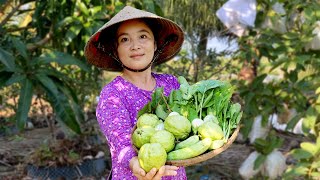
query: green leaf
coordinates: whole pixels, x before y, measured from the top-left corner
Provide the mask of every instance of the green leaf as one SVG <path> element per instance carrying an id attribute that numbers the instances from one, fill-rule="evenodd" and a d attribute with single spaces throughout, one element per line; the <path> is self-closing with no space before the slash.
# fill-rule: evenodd
<path id="1" fill-rule="evenodd" d="M 70 45 L 68 44 L 73 41 L 75 37 L 77 37 L 78 36 L 80 32 L 83 27 L 83 25 L 81 24 L 76 24 L 68 28 L 68 30 L 66 34 L 65 33 L 64 45 L 66 46 Z"/>
<path id="2" fill-rule="evenodd" d="M 316 145 L 312 143 L 306 142 L 302 142 L 300 145 L 302 149 L 312 154 L 313 155 L 315 155 L 316 154 L 318 150 Z"/>
<path id="3" fill-rule="evenodd" d="M 259 154 L 257 158 L 254 162 L 254 170 L 257 170 L 265 161 L 267 157 L 266 155 Z"/>
<path id="4" fill-rule="evenodd" d="M 255 89 L 260 88 L 258 87 L 263 87 L 263 80 L 266 78 L 267 74 L 263 74 L 261 75 L 256 77 L 252 83 L 252 88 Z"/>
<path id="5" fill-rule="evenodd" d="M 308 109 L 307 111 L 307 115 L 304 119 L 302 123 L 303 125 L 303 132 L 308 133 L 310 129 L 313 129 L 314 125 L 315 127 L 316 117 L 317 116 L 316 112 L 313 111 L 315 110 Z"/>
<path id="6" fill-rule="evenodd" d="M 157 106 L 155 112 L 156 115 L 163 120 L 165 120 L 167 118 L 168 114 L 166 109 L 165 104 L 161 104 Z"/>
<path id="7" fill-rule="evenodd" d="M 299 165 L 301 164 L 298 165 L 293 168 L 289 168 L 288 171 L 287 173 L 286 171 L 286 175 L 289 179 L 290 176 L 291 178 L 299 176 L 305 176 L 308 172 L 309 171 L 308 167 L 304 166 L 306 165 Z"/>
<path id="8" fill-rule="evenodd" d="M 315 178 L 319 178 L 320 176 L 320 172 L 311 172 L 311 176 Z"/>
<path id="9" fill-rule="evenodd" d="M 313 163 L 312 161 L 311 168 L 315 169 L 320 168 L 320 161 L 314 161 Z"/>
<path id="10" fill-rule="evenodd" d="M 154 6 L 155 3 L 151 0 L 143 0 L 143 5 L 144 3 L 145 9 L 149 12 L 156 13 L 155 10 L 155 4 Z"/>
<path id="11" fill-rule="evenodd" d="M 214 90 L 211 90 L 209 94 L 205 96 L 205 99 L 203 104 L 203 108 L 211 106 L 210 105 L 210 103 L 213 98 L 212 99 L 214 92 Z"/>
<path id="12" fill-rule="evenodd" d="M 36 76 L 37 78 L 41 83 L 47 93 L 49 101 L 53 107 L 58 117 L 59 122 L 60 122 L 67 127 L 77 134 L 81 134 L 81 129 L 76 117 L 74 113 L 75 111 L 70 104 L 66 95 L 66 94 L 59 92 L 55 82 L 50 78 L 47 76 L 43 74 L 37 74 Z"/>
<path id="13" fill-rule="evenodd" d="M 187 86 L 189 86 L 189 84 L 185 78 L 186 77 L 180 76 L 178 77 L 178 81 L 180 85 L 185 84 Z"/>
<path id="14" fill-rule="evenodd" d="M 301 115 L 297 115 L 293 117 L 287 124 L 286 130 L 293 130 L 293 129 L 299 121 L 301 119 Z"/>
<path id="15" fill-rule="evenodd" d="M 59 90 L 63 92 L 69 99 L 71 101 L 71 105 L 74 112 L 78 120 L 81 122 L 85 120 L 83 111 L 79 105 L 78 98 L 75 92 L 75 90 L 65 83 L 64 84 L 61 80 L 60 83 L 57 83 L 56 81 L 56 85 L 57 85 Z"/>
<path id="16" fill-rule="evenodd" d="M 302 149 L 295 149 L 291 151 L 293 157 L 298 160 L 303 159 L 307 159 L 312 157 L 312 154 L 309 152 Z"/>
<path id="17" fill-rule="evenodd" d="M 317 151 L 320 152 L 320 137 L 319 135 L 316 141 Z"/>
<path id="18" fill-rule="evenodd" d="M 221 86 L 226 85 L 226 83 L 222 81 L 216 80 L 209 80 L 211 79 L 207 80 L 200 81 L 192 85 L 192 88 L 196 89 L 197 92 L 201 92 L 203 95 L 207 90 Z"/>
<path id="19" fill-rule="evenodd" d="M 33 86 L 32 81 L 26 78 L 22 83 L 21 86 L 20 94 L 18 104 L 18 109 L 16 115 L 16 120 L 17 126 L 21 131 L 24 127 L 28 116 L 28 114 L 30 108 L 33 92 Z"/>
<path id="20" fill-rule="evenodd" d="M 305 63 L 306 61 L 311 59 L 311 56 L 309 55 L 303 55 L 305 54 L 296 56 L 296 59 L 297 63 L 302 64 L 300 65 L 305 65 Z"/>
<path id="21" fill-rule="evenodd" d="M 35 59 L 39 61 L 42 63 L 49 63 L 53 62 L 57 63 L 61 65 L 76 65 L 85 71 L 88 72 L 90 69 L 87 65 L 78 59 L 74 57 L 69 54 L 61 52 L 56 51 L 49 53 L 47 53 L 42 56 Z"/>
<path id="22" fill-rule="evenodd" d="M 285 63 L 289 60 L 287 56 L 284 54 L 280 54 L 282 55 L 279 55 L 277 59 L 272 63 L 272 67 L 270 71 L 274 71 L 273 70 L 278 68 L 280 66 Z"/>
<path id="23" fill-rule="evenodd" d="M 89 12 L 87 7 L 83 2 L 79 1 L 77 1 L 76 6 L 77 4 L 77 8 L 79 8 L 81 12 L 85 14 L 87 17 L 89 14 Z"/>
<path id="24" fill-rule="evenodd" d="M 14 71 L 15 69 L 15 60 L 14 56 L 0 47 L 0 62 L 5 65 L 6 68 L 10 71 Z"/>
<path id="25" fill-rule="evenodd" d="M 48 96 L 48 100 L 53 107 L 55 112 L 57 116 L 57 118 L 61 125 L 66 127 L 71 130 L 77 134 L 81 134 L 81 129 L 79 124 L 77 120 L 73 110 L 72 107 L 71 107 L 67 97 L 62 93 L 58 94 L 57 96 L 53 94 L 53 92 L 46 88 L 45 89 L 47 92 Z"/>
<path id="26" fill-rule="evenodd" d="M 14 73 L 12 75 L 5 83 L 6 86 L 9 86 L 15 83 L 18 83 L 25 79 L 26 77 L 24 74 Z"/>
<path id="27" fill-rule="evenodd" d="M 234 120 L 237 118 L 237 114 L 241 111 L 241 105 L 238 103 L 233 104 L 231 105 L 229 110 L 230 116 L 231 119 Z"/>
<path id="28" fill-rule="evenodd" d="M 89 9 L 89 10 L 91 14 L 91 15 L 95 15 L 96 13 L 101 12 L 102 8 L 102 6 L 96 6 L 94 7 Z"/>
<path id="29" fill-rule="evenodd" d="M 152 110 L 151 106 L 151 102 L 147 103 L 141 110 L 140 109 L 137 115 L 137 120 L 138 118 L 139 117 L 143 114 L 146 113 L 151 113 L 151 108 Z"/>
<path id="30" fill-rule="evenodd" d="M 75 21 L 75 18 L 68 16 L 70 17 L 66 17 L 55 25 L 55 27 L 56 29 L 64 27 Z"/>
<path id="31" fill-rule="evenodd" d="M 2 88 L 11 77 L 13 74 L 12 72 L 2 71 L 0 71 L 0 90 Z"/>
<path id="32" fill-rule="evenodd" d="M 164 96 L 164 88 L 162 87 L 160 88 L 156 88 L 153 94 L 152 93 L 152 98 L 151 105 L 153 109 L 154 111 L 158 105 L 161 104 L 162 104 L 163 100 L 162 96 Z"/>
<path id="33" fill-rule="evenodd" d="M 51 93 L 55 95 L 56 96 L 58 96 L 59 93 L 58 92 L 57 86 L 55 84 L 52 80 L 52 79 L 47 76 L 48 75 L 38 73 L 38 74 L 35 75 L 35 76 L 37 79 L 42 85 L 48 89 L 50 89 Z"/>
<path id="34" fill-rule="evenodd" d="M 16 49 L 25 60 L 29 60 L 30 59 L 28 55 L 26 46 L 23 42 L 16 38 L 12 38 L 12 42 L 14 46 Z"/>
<path id="35" fill-rule="evenodd" d="M 260 153 L 262 153 L 264 149 L 268 144 L 267 144 L 266 140 L 265 140 L 261 138 L 257 138 L 254 142 L 254 144 L 253 144 L 256 150 Z"/>

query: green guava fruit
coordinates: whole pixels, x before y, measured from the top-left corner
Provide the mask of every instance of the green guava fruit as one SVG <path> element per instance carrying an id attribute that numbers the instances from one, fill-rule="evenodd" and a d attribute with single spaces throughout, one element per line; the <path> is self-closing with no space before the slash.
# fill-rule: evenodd
<path id="1" fill-rule="evenodd" d="M 150 139 L 150 143 L 157 143 L 161 144 L 161 146 L 165 149 L 167 153 L 171 151 L 175 146 L 175 138 L 173 134 L 165 130 L 160 130 L 153 134 Z"/>
<path id="2" fill-rule="evenodd" d="M 165 130 L 166 130 L 172 133 L 177 140 L 181 140 L 186 139 L 191 131 L 191 124 L 189 120 L 183 116 L 179 115 L 170 115 L 172 116 L 168 116 L 165 120 L 164 125 Z"/>
<path id="3" fill-rule="evenodd" d="M 132 135 L 132 140 L 134 145 L 138 148 L 139 148 L 143 145 L 150 142 L 151 135 L 152 136 L 156 131 L 155 129 L 149 126 L 143 126 L 145 127 L 140 127 L 136 129 Z"/>
<path id="4" fill-rule="evenodd" d="M 206 121 L 208 122 L 204 122 L 201 126 L 199 126 L 198 130 L 199 136 L 200 134 L 201 139 L 207 138 L 211 138 L 213 140 L 219 140 L 223 138 L 224 136 L 222 129 L 220 126 L 212 121 Z"/>
<path id="5" fill-rule="evenodd" d="M 161 122 L 163 122 L 154 114 L 148 113 L 144 113 L 146 114 L 143 114 L 138 118 L 137 123 L 137 127 L 149 126 L 154 127 Z"/>
<path id="6" fill-rule="evenodd" d="M 167 154 L 164 148 L 158 143 L 146 143 L 148 144 L 144 144 L 139 151 L 138 156 L 139 163 L 142 168 L 143 169 L 147 172 L 149 172 L 152 168 L 156 168 L 157 170 L 165 164 L 167 158 Z"/>

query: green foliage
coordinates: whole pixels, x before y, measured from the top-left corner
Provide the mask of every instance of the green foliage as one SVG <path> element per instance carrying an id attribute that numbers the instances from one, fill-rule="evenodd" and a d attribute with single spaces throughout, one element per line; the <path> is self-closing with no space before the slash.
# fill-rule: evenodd
<path id="1" fill-rule="evenodd" d="M 315 23 L 319 18 L 318 10 L 320 6 L 318 2 L 313 2 L 307 5 L 303 5 L 302 1 L 291 1 L 284 4 L 284 8 L 286 12 L 285 32 L 280 32 L 276 30 L 275 24 L 266 28 L 261 26 L 251 30 L 248 36 L 242 37 L 239 42 L 241 49 L 238 56 L 242 61 L 253 65 L 256 69 L 257 76 L 251 84 L 239 83 L 240 96 L 242 97 L 247 105 L 244 110 L 248 120 L 252 122 L 252 118 L 261 113 L 266 121 L 269 114 L 276 113 L 281 113 L 283 108 L 283 104 L 287 104 L 291 108 L 295 108 L 299 112 L 298 116 L 302 117 L 305 111 L 314 101 L 314 91 L 319 85 L 318 81 L 319 71 L 312 67 L 319 67 L 319 53 L 316 51 L 308 50 L 306 47 L 313 37 L 312 31 L 315 27 Z M 271 2 L 259 1 L 257 20 L 255 24 L 259 25 L 264 23 L 265 18 L 271 18 L 274 20 L 280 19 L 283 15 L 276 13 L 271 7 L 276 1 Z M 268 74 L 274 74 L 281 78 L 270 83 L 263 83 Z M 263 58 L 267 59 L 267 63 L 262 61 Z M 301 20 L 302 15 L 305 19 Z"/>
<path id="2" fill-rule="evenodd" d="M 81 133 L 80 122 L 84 120 L 83 110 L 87 107 L 91 108 L 95 106 L 95 99 L 101 88 L 101 71 L 92 66 L 88 66 L 84 58 L 84 47 L 90 36 L 112 17 L 116 12 L 127 4 L 130 4 L 142 9 L 147 9 L 153 12 L 161 13 L 161 9 L 153 0 L 137 1 L 110 1 L 88 0 L 84 1 L 74 0 L 68 1 L 64 0 L 58 3 L 51 0 L 43 1 L 27 1 L 7 2 L 0 8 L 6 11 L 4 18 L 0 18 L 0 24 L 4 25 L 0 31 L 0 84 L 1 92 L 12 92 L 10 98 L 20 97 L 16 111 L 16 123 L 21 131 L 24 128 L 33 97 L 42 98 L 50 102 L 60 124 L 77 133 Z M 19 8 L 24 5 L 24 9 Z M 7 97 L 3 97 L 5 102 Z"/>
<path id="3" fill-rule="evenodd" d="M 267 139 L 257 138 L 255 141 L 253 145 L 255 148 L 258 153 L 259 151 L 259 155 L 257 158 L 254 163 L 254 169 L 257 169 L 263 164 L 267 157 L 273 150 L 281 147 L 283 143 L 283 139 L 281 139 L 275 136 L 275 132 L 273 130 L 273 132 L 269 134 L 266 138 Z"/>
<path id="4" fill-rule="evenodd" d="M 0 72 L 6 74 L 11 74 L 4 79 L 0 85 L 1 88 L 17 83 L 20 85 L 20 92 L 17 112 L 16 113 L 16 122 L 17 126 L 21 131 L 24 127 L 28 116 L 33 95 L 42 92 L 45 99 L 47 99 L 52 105 L 62 123 L 67 125 L 72 130 L 77 133 L 81 133 L 80 126 L 78 121 L 83 120 L 83 116 L 81 111 L 78 111 L 71 105 L 76 106 L 77 98 L 68 98 L 69 95 L 74 93 L 66 81 L 66 76 L 57 71 L 51 63 L 52 62 L 60 63 L 63 53 L 59 52 L 49 52 L 44 54 L 39 57 L 32 57 L 27 50 L 26 46 L 19 39 L 8 36 L 8 43 L 12 43 L 14 47 L 8 51 L 1 48 L 1 57 L 8 56 L 11 63 L 11 65 L 3 64 Z M 64 64 L 82 65 L 80 61 L 76 59 L 67 58 Z M 12 54 L 16 51 L 18 52 L 15 58 Z M 2 62 L 3 62 L 9 59 L 3 59 Z"/>
<path id="5" fill-rule="evenodd" d="M 302 177 L 308 179 L 315 179 L 319 177 L 320 175 L 320 158 L 319 160 L 320 154 L 320 137 L 318 137 L 315 143 L 308 142 L 304 142 L 300 144 L 300 148 L 292 150 L 291 154 L 298 162 L 288 168 L 284 176 L 284 179 L 291 179 L 294 177 Z"/>
<path id="6" fill-rule="evenodd" d="M 248 135 L 254 118 L 261 114 L 263 118 L 263 122 L 266 123 L 270 115 L 274 113 L 280 115 L 285 112 L 286 107 L 297 110 L 298 113 L 291 119 L 284 119 L 284 123 L 288 123 L 287 130 L 292 130 L 299 120 L 303 117 L 303 130 L 306 136 L 310 138 L 312 142 L 305 142 L 301 143 L 301 149 L 293 149 L 292 154 L 297 163 L 291 165 L 286 174 L 286 178 L 289 179 L 298 176 L 310 179 L 315 177 L 319 177 L 319 154 L 315 147 L 319 145 L 319 86 L 319 75 L 320 55 L 319 50 L 311 49 L 310 44 L 315 35 L 313 32 L 320 17 L 319 9 L 320 5 L 318 1 L 310 1 L 306 2 L 301 0 L 291 1 L 262 1 L 258 0 L 256 27 L 250 30 L 248 36 L 244 36 L 239 39 L 239 44 L 240 48 L 237 55 L 244 65 L 253 69 L 254 80 L 251 82 L 238 81 L 238 86 L 240 94 L 244 102 L 244 127 L 242 131 L 244 135 Z M 266 159 L 264 150 L 271 151 L 279 146 L 273 146 L 268 143 L 273 141 L 268 140 L 256 140 L 255 147 L 262 155 L 255 161 L 255 168 Z M 285 14 L 275 11 L 272 7 L 276 3 L 283 3 Z M 272 75 L 278 77 L 270 81 Z M 266 20 L 269 20 L 269 24 L 266 24 Z M 312 143 L 316 141 L 316 146 Z"/>

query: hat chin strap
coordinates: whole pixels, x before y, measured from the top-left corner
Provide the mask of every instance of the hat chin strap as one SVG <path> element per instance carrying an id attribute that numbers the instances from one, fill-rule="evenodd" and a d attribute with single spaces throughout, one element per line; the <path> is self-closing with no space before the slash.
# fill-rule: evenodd
<path id="1" fill-rule="evenodd" d="M 135 72 L 142 72 L 146 70 L 153 64 L 156 59 L 158 59 L 159 55 L 162 54 L 163 50 L 170 42 L 175 41 L 179 38 L 177 36 L 176 34 L 172 34 L 167 37 L 165 42 L 160 48 L 156 50 L 153 58 L 151 62 L 145 67 L 141 69 L 133 69 L 126 66 L 119 60 L 117 56 L 110 55 L 112 54 L 110 53 L 109 52 L 109 56 L 121 64 L 122 67 L 130 71 Z"/>
<path id="2" fill-rule="evenodd" d="M 146 70 L 152 65 L 155 60 L 155 58 L 153 58 L 153 59 L 145 68 L 141 69 L 133 69 L 126 66 L 122 63 L 121 64 L 122 67 L 130 71 L 135 72 L 142 72 Z"/>

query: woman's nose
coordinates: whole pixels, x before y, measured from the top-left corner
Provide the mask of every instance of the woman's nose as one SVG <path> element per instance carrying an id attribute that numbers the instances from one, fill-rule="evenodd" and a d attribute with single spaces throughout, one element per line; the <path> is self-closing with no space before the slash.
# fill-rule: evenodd
<path id="1" fill-rule="evenodd" d="M 140 43 L 136 40 L 132 40 L 131 43 L 131 50 L 141 49 L 139 48 L 141 48 Z"/>

